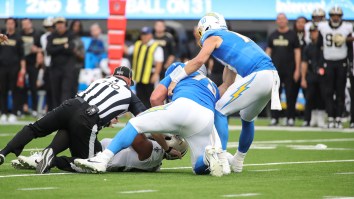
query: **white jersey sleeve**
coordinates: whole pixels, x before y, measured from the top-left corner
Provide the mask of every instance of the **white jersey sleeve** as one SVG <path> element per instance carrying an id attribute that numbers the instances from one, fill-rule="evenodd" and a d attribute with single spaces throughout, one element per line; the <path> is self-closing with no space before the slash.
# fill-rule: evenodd
<path id="1" fill-rule="evenodd" d="M 311 43 L 310 32 L 310 28 L 312 25 L 313 24 L 311 20 L 310 22 L 307 22 L 304 27 L 305 36 L 304 37 L 305 42 L 307 45 Z"/>
<path id="2" fill-rule="evenodd" d="M 318 28 L 323 38 L 323 51 L 324 59 L 327 60 L 336 61 L 344 59 L 347 57 L 347 53 L 348 47 L 346 43 L 341 44 L 343 45 L 338 45 L 334 42 L 333 41 L 333 37 L 336 35 L 340 35 L 346 38 L 349 35 L 353 32 L 353 26 L 351 23 L 343 22 L 342 23 L 339 27 L 335 28 L 331 27 L 329 23 L 330 22 L 321 22 L 318 24 Z"/>
<path id="3" fill-rule="evenodd" d="M 139 160 L 138 155 L 131 146 L 123 150 L 116 154 L 108 164 L 107 171 L 113 172 L 122 171 L 126 172 L 127 171 L 137 170 L 146 171 L 150 171 L 150 172 L 159 170 L 164 156 L 164 151 L 160 145 L 155 141 L 151 140 L 152 144 L 153 144 L 153 148 L 151 156 L 147 159 L 142 161 Z M 101 142 L 103 150 L 106 149 L 112 140 L 113 139 L 106 138 L 101 141 Z"/>

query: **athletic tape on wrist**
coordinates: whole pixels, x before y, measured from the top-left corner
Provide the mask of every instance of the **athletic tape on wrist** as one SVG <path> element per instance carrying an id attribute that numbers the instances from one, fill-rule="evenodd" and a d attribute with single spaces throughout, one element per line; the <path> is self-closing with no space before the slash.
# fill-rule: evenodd
<path id="1" fill-rule="evenodd" d="M 181 66 L 179 66 L 170 74 L 171 80 L 176 83 L 177 83 L 181 80 L 188 76 L 185 71 Z"/>

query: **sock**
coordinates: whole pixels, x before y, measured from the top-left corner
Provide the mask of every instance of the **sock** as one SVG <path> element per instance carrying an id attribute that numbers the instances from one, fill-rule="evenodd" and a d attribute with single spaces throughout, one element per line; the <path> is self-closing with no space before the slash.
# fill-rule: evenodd
<path id="1" fill-rule="evenodd" d="M 235 155 L 234 158 L 235 156 L 236 160 L 241 161 L 243 162 L 246 155 L 246 153 L 243 153 L 238 150 Z"/>
<path id="2" fill-rule="evenodd" d="M 205 164 L 203 159 L 203 155 L 199 156 L 195 164 L 194 169 L 195 174 L 200 175 L 209 174 L 210 172 L 209 168 L 208 170 L 208 165 Z"/>
<path id="3" fill-rule="evenodd" d="M 216 110 L 215 112 L 214 121 L 215 127 L 219 135 L 221 142 L 223 151 L 224 149 L 225 151 L 227 147 L 228 137 L 228 123 L 227 116 L 223 115 L 223 114 Z"/>
<path id="4" fill-rule="evenodd" d="M 249 149 L 253 141 L 254 137 L 254 121 L 250 122 L 244 121 L 246 120 L 241 119 L 242 121 L 242 128 L 241 133 L 239 138 L 239 142 L 238 151 L 243 152 L 241 153 L 246 153 Z"/>
<path id="5" fill-rule="evenodd" d="M 138 134 L 137 130 L 128 122 L 126 126 L 120 131 L 119 131 L 108 146 L 106 150 L 105 151 L 108 149 L 109 150 L 114 154 L 116 154 L 123 149 L 129 147 L 133 142 L 135 138 Z"/>

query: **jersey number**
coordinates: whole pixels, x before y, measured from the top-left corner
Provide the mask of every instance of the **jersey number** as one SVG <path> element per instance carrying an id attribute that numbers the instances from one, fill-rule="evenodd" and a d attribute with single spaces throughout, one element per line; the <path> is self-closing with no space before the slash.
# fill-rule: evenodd
<path id="1" fill-rule="evenodd" d="M 203 75 L 199 74 L 200 75 L 196 75 L 196 76 L 192 78 L 198 81 L 202 80 L 202 79 L 206 78 L 208 81 L 209 82 L 207 86 L 208 88 L 214 96 L 216 99 L 216 89 L 213 85 L 213 83 L 210 79 Z"/>
<path id="2" fill-rule="evenodd" d="M 333 46 L 333 43 L 335 47 L 340 47 L 343 45 L 339 45 L 334 42 L 333 41 L 333 34 L 330 33 L 325 36 L 326 40 L 326 46 L 331 47 Z"/>

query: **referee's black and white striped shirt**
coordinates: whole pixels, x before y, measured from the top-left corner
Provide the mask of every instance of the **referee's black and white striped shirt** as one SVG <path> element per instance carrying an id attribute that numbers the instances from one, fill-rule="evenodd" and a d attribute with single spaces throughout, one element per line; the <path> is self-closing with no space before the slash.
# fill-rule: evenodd
<path id="1" fill-rule="evenodd" d="M 92 83 L 86 90 L 76 95 L 85 100 L 89 105 L 93 105 L 97 106 L 101 124 L 104 125 L 110 122 L 113 118 L 123 114 L 128 111 L 135 115 L 135 116 L 140 113 L 146 110 L 145 106 L 143 104 L 137 96 L 131 91 L 129 87 L 124 80 L 117 77 L 112 76 L 107 78 L 97 80 Z"/>

